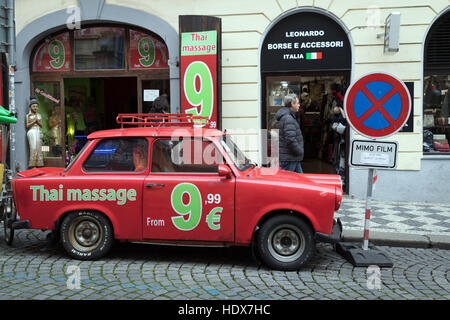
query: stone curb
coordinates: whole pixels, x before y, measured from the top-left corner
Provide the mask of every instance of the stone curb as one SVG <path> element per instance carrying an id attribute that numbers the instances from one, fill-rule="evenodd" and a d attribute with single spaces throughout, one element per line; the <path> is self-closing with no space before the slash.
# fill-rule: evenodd
<path id="1" fill-rule="evenodd" d="M 450 250 L 450 236 L 442 235 L 420 235 L 401 233 L 382 232 L 372 231 L 369 234 L 369 241 L 371 244 L 383 246 L 403 247 L 418 248 L 433 248 L 446 249 Z M 343 229 L 343 242 L 363 242 L 363 230 L 347 230 Z"/>

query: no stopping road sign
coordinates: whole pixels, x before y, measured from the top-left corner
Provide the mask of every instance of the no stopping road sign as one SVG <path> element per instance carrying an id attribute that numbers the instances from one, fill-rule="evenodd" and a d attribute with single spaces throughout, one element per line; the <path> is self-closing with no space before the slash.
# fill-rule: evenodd
<path id="1" fill-rule="evenodd" d="M 411 98 L 408 90 L 405 84 L 400 80 L 394 76 L 386 73 L 376 72 L 365 75 L 351 85 L 345 96 L 344 103 L 344 108 L 347 120 L 352 128 L 362 135 L 373 139 L 386 137 L 395 133 L 401 129 L 406 122 L 409 116 L 411 108 Z"/>

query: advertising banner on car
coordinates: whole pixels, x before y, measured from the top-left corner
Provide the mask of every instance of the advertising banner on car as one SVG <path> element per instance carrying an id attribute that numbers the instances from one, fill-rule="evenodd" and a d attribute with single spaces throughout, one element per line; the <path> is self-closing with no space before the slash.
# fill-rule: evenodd
<path id="1" fill-rule="evenodd" d="M 195 116 L 200 116 L 207 117 L 210 121 L 209 128 L 217 128 L 217 30 L 193 32 L 181 33 L 181 59 L 180 64 L 181 76 L 181 112 L 191 114 Z M 199 122 L 198 127 L 205 127 L 205 122 Z"/>
<path id="2" fill-rule="evenodd" d="M 71 59 L 70 54 L 70 47 L 69 32 L 66 32 L 55 37 L 41 44 L 35 53 L 33 63 L 33 71 L 70 71 L 70 63 Z"/>

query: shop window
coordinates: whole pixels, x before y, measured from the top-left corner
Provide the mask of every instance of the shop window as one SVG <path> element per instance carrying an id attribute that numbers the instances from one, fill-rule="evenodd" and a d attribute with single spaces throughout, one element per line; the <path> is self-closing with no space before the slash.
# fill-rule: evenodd
<path id="1" fill-rule="evenodd" d="M 134 30 L 129 30 L 130 46 L 130 57 L 129 66 L 130 70 L 154 69 L 161 68 L 168 68 L 168 50 L 166 46 L 162 41 L 151 35 Z"/>
<path id="2" fill-rule="evenodd" d="M 152 172 L 193 172 L 197 173 L 201 172 L 210 173 L 218 173 L 218 164 L 224 163 L 221 155 L 212 142 L 199 139 L 181 139 L 177 140 L 161 139 L 155 142 L 153 146 L 152 159 Z"/>
<path id="3" fill-rule="evenodd" d="M 45 165 L 51 164 L 47 161 L 51 158 L 61 158 L 63 153 L 62 140 L 62 129 L 61 125 L 62 121 L 61 111 L 60 84 L 59 82 L 34 82 L 34 94 L 38 102 L 38 112 L 41 116 L 42 120 L 41 137 L 41 146 Z"/>
<path id="4" fill-rule="evenodd" d="M 450 99 L 449 95 L 450 79 L 450 42 L 445 39 L 450 39 L 450 13 L 447 13 L 437 20 L 430 29 L 425 43 L 423 103 L 423 149 L 424 153 L 450 153 L 449 140 L 450 142 Z"/>
<path id="5" fill-rule="evenodd" d="M 65 32 L 50 39 L 48 39 L 39 46 L 35 51 L 33 62 L 33 71 L 69 71 L 71 66 L 71 58 L 70 41 L 69 32 Z"/>
<path id="6" fill-rule="evenodd" d="M 300 97 L 301 89 L 301 85 L 299 77 L 266 77 L 267 85 L 267 89 L 266 93 L 267 101 L 267 125 L 268 133 L 270 134 L 272 129 L 277 129 L 277 124 L 278 122 L 275 117 L 276 112 L 281 108 L 284 107 L 284 97 L 289 94 L 293 93 Z"/>
<path id="7" fill-rule="evenodd" d="M 147 168 L 148 150 L 148 144 L 146 139 L 142 138 L 132 138 L 128 139 L 106 139 L 98 143 L 86 161 L 83 166 L 84 170 L 91 172 L 136 172 L 143 171 Z"/>
<path id="8" fill-rule="evenodd" d="M 450 138 L 450 100 L 448 87 L 450 87 L 450 75 L 434 75 L 432 76 L 425 76 L 424 81 L 424 90 L 423 131 L 424 139 L 423 152 L 450 152 L 449 144 Z"/>
<path id="9" fill-rule="evenodd" d="M 75 66 L 75 70 L 113 69 L 125 69 L 125 29 L 121 28 L 105 27 L 92 27 L 74 31 L 74 44 Z"/>

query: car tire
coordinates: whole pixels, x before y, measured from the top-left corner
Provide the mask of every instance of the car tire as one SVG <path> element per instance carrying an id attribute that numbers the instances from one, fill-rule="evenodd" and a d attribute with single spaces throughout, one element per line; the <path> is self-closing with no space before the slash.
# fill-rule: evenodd
<path id="1" fill-rule="evenodd" d="M 62 245 L 69 255 L 73 258 L 81 260 L 94 260 L 106 255 L 111 248 L 114 240 L 112 227 L 110 221 L 102 214 L 98 212 L 84 211 L 70 213 L 63 219 L 60 228 L 60 240 Z"/>
<path id="2" fill-rule="evenodd" d="M 270 268 L 279 270 L 288 271 L 297 270 L 306 264 L 312 256 L 315 250 L 315 241 L 313 235 L 313 231 L 309 224 L 299 217 L 291 215 L 280 215 L 271 218 L 265 222 L 258 231 L 256 238 L 256 249 L 263 263 Z"/>

